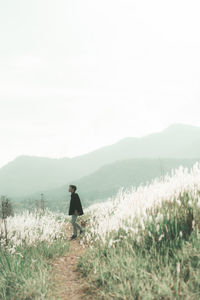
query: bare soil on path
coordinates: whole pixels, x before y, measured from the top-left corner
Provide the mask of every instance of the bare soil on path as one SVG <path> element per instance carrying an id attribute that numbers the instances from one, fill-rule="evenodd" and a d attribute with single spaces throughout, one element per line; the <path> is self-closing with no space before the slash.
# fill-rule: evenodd
<path id="1" fill-rule="evenodd" d="M 69 252 L 53 261 L 53 277 L 55 285 L 55 290 L 54 288 L 53 295 L 48 299 L 65 300 L 86 300 L 97 299 L 88 288 L 86 280 L 82 276 L 81 272 L 77 268 L 77 264 L 79 259 L 84 253 L 88 249 L 83 247 L 80 243 L 80 238 L 78 234 L 78 237 L 70 242 L 70 247 Z M 72 227 L 68 223 L 68 227 L 66 231 L 67 235 L 67 240 L 69 240 L 72 234 Z"/>

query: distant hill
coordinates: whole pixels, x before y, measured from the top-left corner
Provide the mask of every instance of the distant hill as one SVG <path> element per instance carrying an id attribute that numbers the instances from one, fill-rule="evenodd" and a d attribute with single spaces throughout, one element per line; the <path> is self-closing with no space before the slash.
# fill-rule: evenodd
<path id="1" fill-rule="evenodd" d="M 162 176 L 181 165 L 190 168 L 198 160 L 194 159 L 132 159 L 128 160 L 120 161 L 104 166 L 97 171 L 87 176 L 73 182 L 78 186 L 78 192 L 82 200 L 82 202 L 85 208 L 91 204 L 96 202 L 103 201 L 107 198 L 116 194 L 120 187 L 126 187 L 137 186 L 149 182 L 156 177 Z M 70 195 L 68 192 L 68 184 L 59 188 L 51 190 L 45 192 L 46 205 L 54 210 L 65 210 L 69 203 Z M 39 199 L 41 194 L 37 193 L 29 196 L 30 202 L 34 203 L 33 199 Z M 26 205 L 28 205 L 27 201 Z"/>
<path id="2" fill-rule="evenodd" d="M 55 159 L 43 158 L 39 157 L 21 156 L 0 169 L 0 194 L 6 194 L 10 196 L 24 196 L 38 191 L 39 192 L 55 188 L 93 173 L 103 166 L 122 160 L 136 158 L 152 158 L 156 159 L 161 158 L 200 158 L 200 128 L 188 125 L 180 124 L 175 124 L 170 126 L 162 132 L 151 134 L 140 138 L 128 137 L 116 143 L 99 149 L 84 155 L 72 158 Z"/>
<path id="3" fill-rule="evenodd" d="M 62 185 L 63 184 L 70 179 L 69 172 L 70 159 L 53 159 L 38 157 L 20 156 L 0 169 L 0 194 L 7 194 L 10 196 L 14 196 L 23 195 L 34 192 L 40 190 L 52 188 L 60 185 L 62 181 Z M 71 178 L 75 177 L 77 176 L 73 176 L 73 171 L 72 169 Z"/>

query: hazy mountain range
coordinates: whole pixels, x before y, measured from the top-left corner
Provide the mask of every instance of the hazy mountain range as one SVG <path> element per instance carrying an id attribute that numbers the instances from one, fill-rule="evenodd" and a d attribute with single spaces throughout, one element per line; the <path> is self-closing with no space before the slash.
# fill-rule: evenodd
<path id="1" fill-rule="evenodd" d="M 136 186 L 150 182 L 153 178 L 163 176 L 168 172 L 175 168 L 179 167 L 181 165 L 190 168 L 198 159 L 130 159 L 117 162 L 104 166 L 97 171 L 74 182 L 78 187 L 78 192 L 85 208 L 95 202 L 103 201 L 117 193 L 120 187 L 130 188 L 132 185 Z M 61 210 L 69 205 L 70 194 L 68 192 L 68 183 L 60 188 L 44 191 L 45 201 L 47 206 L 54 210 Z M 40 193 L 34 193 L 27 198 L 26 196 L 21 206 L 35 206 L 34 199 L 40 199 Z M 26 199 L 30 199 L 27 202 Z"/>
<path id="2" fill-rule="evenodd" d="M 170 126 L 163 131 L 138 138 L 130 137 L 123 139 L 116 143 L 99 149 L 84 155 L 72 158 L 52 159 L 48 158 L 25 156 L 20 156 L 0 169 L 0 194 L 6 194 L 13 198 L 33 196 L 43 192 L 50 198 L 56 202 L 63 199 L 66 187 L 70 183 L 77 184 L 82 195 L 88 202 L 104 198 L 115 193 L 120 186 L 128 186 L 138 184 L 150 180 L 156 176 L 160 176 L 163 171 L 167 171 L 182 164 L 186 166 L 191 166 L 194 162 L 200 158 L 200 128 L 188 125 L 180 124 L 175 124 Z"/>

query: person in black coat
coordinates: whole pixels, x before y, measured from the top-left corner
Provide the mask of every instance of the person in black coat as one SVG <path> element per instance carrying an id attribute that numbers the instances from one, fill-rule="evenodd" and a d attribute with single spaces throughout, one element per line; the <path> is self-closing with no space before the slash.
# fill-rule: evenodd
<path id="1" fill-rule="evenodd" d="M 70 185 L 69 188 L 69 192 L 71 192 L 71 198 L 69 210 L 69 215 L 72 215 L 71 224 L 72 222 L 73 230 L 73 234 L 71 237 L 71 239 L 73 239 L 77 237 L 77 227 L 80 231 L 80 235 L 83 231 L 83 229 L 76 221 L 78 216 L 84 214 L 81 203 L 79 196 L 76 192 L 77 187 L 74 185 Z"/>

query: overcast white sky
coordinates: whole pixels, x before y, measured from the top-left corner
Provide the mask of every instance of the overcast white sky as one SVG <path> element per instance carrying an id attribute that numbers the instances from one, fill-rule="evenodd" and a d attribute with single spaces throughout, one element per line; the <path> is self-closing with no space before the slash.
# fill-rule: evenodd
<path id="1" fill-rule="evenodd" d="M 21 154 L 54 157 L 71 157 L 85 153 L 105 145 L 113 143 L 127 136 L 139 136 L 161 130 L 173 123 L 185 123 L 200 126 L 200 1 L 172 0 L 165 1 L 157 0 L 97 0 L 0 0 L 0 167 Z"/>

